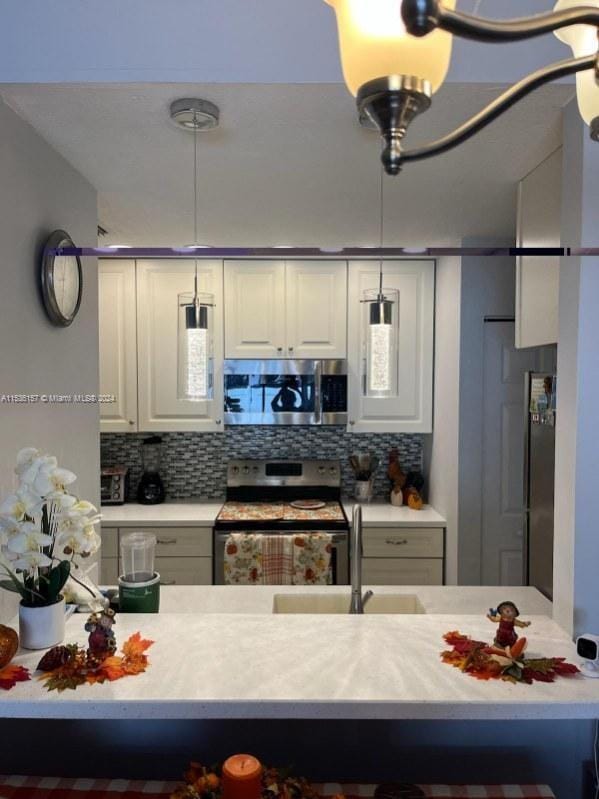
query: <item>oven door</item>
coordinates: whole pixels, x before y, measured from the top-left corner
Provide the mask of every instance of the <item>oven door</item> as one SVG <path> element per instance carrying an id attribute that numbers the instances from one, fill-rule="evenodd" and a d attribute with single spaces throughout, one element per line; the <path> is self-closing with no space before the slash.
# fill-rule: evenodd
<path id="1" fill-rule="evenodd" d="M 332 552 L 331 556 L 332 578 L 332 585 L 347 585 L 349 581 L 349 533 L 346 529 L 342 531 L 322 531 L 332 533 Z M 224 571 L 225 555 L 225 546 L 231 532 L 246 532 L 239 529 L 226 531 L 214 529 L 213 584 L 218 585 L 225 585 Z M 247 533 L 273 535 L 277 531 L 270 530 L 264 531 L 248 530 Z M 294 531 L 306 533 L 317 531 Z"/>

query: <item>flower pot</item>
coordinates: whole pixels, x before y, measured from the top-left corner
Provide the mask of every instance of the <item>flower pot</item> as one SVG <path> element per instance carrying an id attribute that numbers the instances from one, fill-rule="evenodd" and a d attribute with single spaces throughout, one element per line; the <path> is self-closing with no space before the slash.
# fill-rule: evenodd
<path id="1" fill-rule="evenodd" d="M 62 596 L 60 600 L 51 605 L 35 607 L 24 606 L 21 602 L 19 609 L 19 633 L 21 647 L 28 649 L 46 649 L 56 645 L 63 641 L 65 634 L 65 600 Z"/>

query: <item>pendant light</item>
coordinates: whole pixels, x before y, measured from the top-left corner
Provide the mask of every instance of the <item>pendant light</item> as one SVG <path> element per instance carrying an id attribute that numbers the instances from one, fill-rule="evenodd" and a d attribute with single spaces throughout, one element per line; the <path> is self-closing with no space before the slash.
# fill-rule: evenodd
<path id="1" fill-rule="evenodd" d="M 383 288 L 383 262 L 382 257 L 379 261 L 379 277 L 378 288 L 364 290 L 361 302 L 364 308 L 362 329 L 363 333 L 363 379 L 364 396 L 381 398 L 397 396 L 398 392 L 399 301 L 399 291 L 395 289 Z M 384 192 L 383 173 L 381 169 L 380 184 L 380 206 L 379 245 L 382 250 L 384 235 Z"/>
<path id="2" fill-rule="evenodd" d="M 580 114 L 590 129 L 590 135 L 595 141 L 599 141 L 599 71 L 596 76 L 594 70 L 587 70 L 577 73 L 576 77 L 577 97 Z M 570 46 L 575 57 L 580 58 L 597 53 L 599 41 L 598 37 L 599 28 L 589 25 L 577 25 L 561 29 L 555 32 L 556 37 Z M 554 11 L 569 10 L 576 6 L 577 0 L 558 0 Z M 599 0 L 585 0 L 590 5 L 595 5 L 599 10 Z"/>
<path id="3" fill-rule="evenodd" d="M 336 11 L 342 65 L 346 84 L 356 98 L 360 122 L 378 128 L 384 143 L 381 159 L 387 174 L 397 175 L 405 163 L 428 158 L 445 152 L 466 141 L 531 92 L 548 82 L 576 74 L 579 106 L 583 117 L 590 128 L 592 138 L 599 141 L 599 59 L 598 54 L 599 0 L 584 0 L 584 5 L 577 4 L 577 0 L 559 0 L 554 11 L 511 20 L 489 20 L 455 10 L 455 0 L 325 0 Z M 406 150 L 403 141 L 411 122 L 430 107 L 433 96 L 445 79 L 450 63 L 453 35 L 489 43 L 518 41 L 553 32 L 572 47 L 575 57 L 549 65 L 522 79 L 453 131 L 425 145 Z"/>
<path id="4" fill-rule="evenodd" d="M 205 401 L 211 399 L 213 394 L 213 324 L 212 313 L 214 305 L 214 296 L 208 293 L 200 293 L 198 282 L 198 262 L 196 258 L 195 263 L 193 293 L 187 292 L 178 295 L 178 398 L 191 401 Z M 217 127 L 219 116 L 218 108 L 209 102 L 192 98 L 179 100 L 171 104 L 171 119 L 181 128 L 192 133 L 194 140 L 193 156 L 194 218 L 194 243 L 184 250 L 192 251 L 206 245 L 198 244 L 198 189 L 197 142 L 199 132 Z"/>

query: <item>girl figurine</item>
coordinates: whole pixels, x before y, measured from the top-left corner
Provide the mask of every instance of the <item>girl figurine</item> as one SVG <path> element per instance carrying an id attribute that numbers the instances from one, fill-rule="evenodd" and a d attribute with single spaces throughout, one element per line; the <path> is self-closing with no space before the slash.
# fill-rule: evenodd
<path id="1" fill-rule="evenodd" d="M 510 601 L 506 601 L 499 604 L 496 609 L 491 609 L 486 618 L 499 625 L 494 642 L 495 646 L 505 649 L 514 645 L 517 641 L 518 637 L 515 627 L 525 628 L 530 626 L 531 622 L 518 621 L 519 611 L 516 605 Z"/>
<path id="2" fill-rule="evenodd" d="M 85 630 L 90 633 L 88 640 L 89 652 L 90 657 L 100 662 L 105 658 L 114 654 L 116 650 L 116 642 L 114 632 L 112 628 L 115 622 L 115 611 L 109 608 L 105 608 L 94 613 L 89 617 L 85 626 Z"/>

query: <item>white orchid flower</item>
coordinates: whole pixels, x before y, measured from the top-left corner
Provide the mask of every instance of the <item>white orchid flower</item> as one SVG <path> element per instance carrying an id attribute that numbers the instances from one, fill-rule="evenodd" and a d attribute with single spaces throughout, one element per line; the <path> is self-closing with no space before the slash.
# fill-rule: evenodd
<path id="1" fill-rule="evenodd" d="M 97 513 L 97 508 L 91 503 L 85 500 L 77 500 L 74 505 L 71 505 L 70 512 L 77 512 L 87 516 L 91 513 Z"/>
<path id="2" fill-rule="evenodd" d="M 41 498 L 33 493 L 27 486 L 23 486 L 14 493 L 8 496 L 4 500 L 0 505 L 0 515 L 11 517 L 17 521 L 22 521 L 26 516 L 33 517 L 41 511 Z"/>
<path id="3" fill-rule="evenodd" d="M 22 467 L 17 466 L 16 470 L 22 483 L 32 486 L 35 482 L 40 472 L 44 471 L 48 472 L 57 468 L 57 461 L 55 457 L 51 456 L 38 454 L 38 456 L 30 459 L 24 463 Z"/>
<path id="4" fill-rule="evenodd" d="M 40 456 L 39 452 L 36 448 L 28 447 L 30 448 L 25 448 L 19 451 L 17 455 L 17 464 L 14 472 L 21 477 L 34 463 Z"/>
<path id="5" fill-rule="evenodd" d="M 53 493 L 64 493 L 66 485 L 73 483 L 76 479 L 76 476 L 72 471 L 55 466 L 44 466 L 39 470 L 32 483 L 32 489 L 43 497 Z"/>
<path id="6" fill-rule="evenodd" d="M 43 553 L 38 551 L 26 551 L 16 560 L 11 564 L 13 568 L 24 571 L 31 571 L 34 569 L 47 567 L 52 565 L 51 559 Z"/>
<path id="7" fill-rule="evenodd" d="M 36 551 L 40 548 L 50 547 L 53 542 L 53 537 L 42 533 L 32 524 L 28 523 L 21 524 L 21 532 L 11 537 L 8 542 L 8 547 L 13 553 L 22 554 L 28 552 Z"/>

